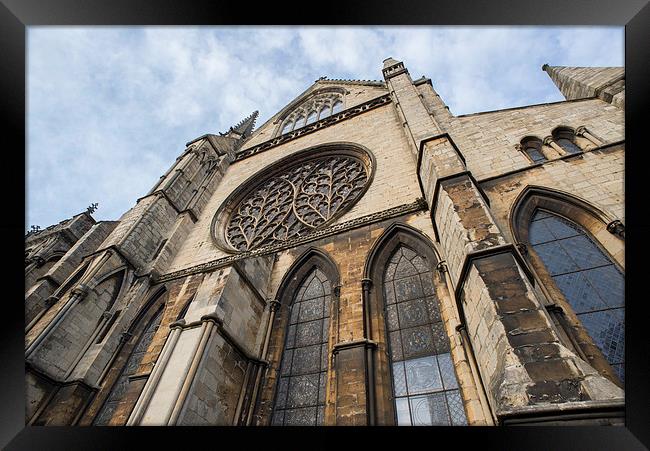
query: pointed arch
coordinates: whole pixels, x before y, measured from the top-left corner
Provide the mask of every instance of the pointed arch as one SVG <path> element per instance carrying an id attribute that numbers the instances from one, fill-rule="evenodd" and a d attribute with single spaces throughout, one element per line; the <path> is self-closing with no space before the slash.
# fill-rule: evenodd
<path id="1" fill-rule="evenodd" d="M 277 310 L 273 323 L 268 357 L 270 364 L 263 387 L 259 413 L 272 425 L 323 425 L 325 416 L 325 398 L 331 347 L 332 325 L 335 321 L 337 294 L 336 288 L 340 280 L 337 265 L 323 250 L 311 247 L 301 254 L 286 273 L 281 282 L 277 292 Z"/>
<path id="2" fill-rule="evenodd" d="M 435 269 L 441 260 L 432 242 L 422 233 L 405 224 L 394 223 L 375 242 L 367 258 L 364 273 L 367 288 L 364 296 L 369 338 L 379 345 L 373 357 L 374 373 L 370 382 L 374 390 L 374 405 L 369 406 L 379 425 L 455 425 L 468 424 L 452 356 L 449 336 L 442 319 L 440 298 L 445 294 L 446 279 Z"/>
<path id="3" fill-rule="evenodd" d="M 598 237 L 609 236 L 608 227 L 617 221 L 616 217 L 591 203 L 573 194 L 552 188 L 535 185 L 527 185 L 515 199 L 512 205 L 509 216 L 509 225 L 512 236 L 517 243 L 528 243 L 528 227 L 537 209 L 543 209 L 575 223 L 584 228 L 614 258 L 619 266 L 624 267 L 623 250 L 623 241 L 621 237 L 616 235 L 620 240 L 603 240 Z"/>
<path id="4" fill-rule="evenodd" d="M 297 291 L 297 288 L 303 280 L 313 269 L 318 268 L 322 270 L 334 286 L 338 284 L 340 279 L 337 265 L 329 255 L 323 251 L 315 247 L 311 247 L 306 250 L 298 257 L 287 271 L 281 281 L 276 294 L 276 299 L 284 305 L 286 305 L 287 300 L 293 292 Z"/>
<path id="5" fill-rule="evenodd" d="M 382 257 L 386 259 L 386 254 L 390 254 L 401 243 L 418 248 L 430 258 L 432 264 L 437 265 L 441 260 L 440 255 L 435 245 L 430 238 L 418 230 L 406 224 L 397 222 L 390 225 L 377 239 L 370 249 L 364 268 L 364 278 L 368 279 L 372 279 L 373 269 L 382 264 Z"/>
<path id="6" fill-rule="evenodd" d="M 601 209 L 576 196 L 553 189 L 536 186 L 530 186 L 522 191 L 513 204 L 510 217 L 510 226 L 514 238 L 524 245 L 525 255 L 539 283 L 539 288 L 546 298 L 546 308 L 560 330 L 565 344 L 606 377 L 618 385 L 622 384 L 624 372 L 624 297 L 623 293 L 624 275 L 622 260 L 624 244 L 622 239 L 612 239 L 607 225 L 613 223 L 613 218 Z"/>

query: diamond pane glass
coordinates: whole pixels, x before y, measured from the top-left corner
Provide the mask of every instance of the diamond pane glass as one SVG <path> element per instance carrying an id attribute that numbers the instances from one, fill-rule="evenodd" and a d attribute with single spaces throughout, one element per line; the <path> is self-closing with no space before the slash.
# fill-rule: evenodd
<path id="1" fill-rule="evenodd" d="M 329 308 L 331 285 L 322 271 L 315 268 L 304 280 L 291 305 L 290 322 L 296 321 L 288 326 L 284 352 L 282 357 L 271 424 L 278 425 L 311 425 L 322 424 L 325 399 L 325 389 L 327 370 L 327 342 L 329 319 Z"/>
<path id="2" fill-rule="evenodd" d="M 425 257 L 402 245 L 395 252 L 386 266 L 383 282 L 383 291 L 386 305 L 385 316 L 389 340 L 396 424 L 401 425 L 462 425 L 467 423 L 449 350 L 449 340 L 441 319 L 439 302 L 436 296 L 430 265 Z"/>
<path id="3" fill-rule="evenodd" d="M 443 426 L 450 425 L 449 411 L 447 405 L 445 393 L 435 393 L 428 395 L 409 398 L 411 410 L 413 425 L 426 425 Z"/>
<path id="4" fill-rule="evenodd" d="M 609 257 L 599 247 L 579 226 L 551 213 L 538 210 L 534 214 L 529 231 L 529 238 L 533 248 L 542 260 L 555 283 L 569 303 L 596 344 L 601 350 L 623 382 L 624 366 L 624 276 Z M 554 235 L 554 240 L 536 245 L 549 237 L 538 224 L 542 224 Z"/>

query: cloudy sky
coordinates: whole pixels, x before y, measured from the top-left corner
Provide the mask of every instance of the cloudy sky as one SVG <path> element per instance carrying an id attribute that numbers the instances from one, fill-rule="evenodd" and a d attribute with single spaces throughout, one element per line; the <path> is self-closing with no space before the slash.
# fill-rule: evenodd
<path id="1" fill-rule="evenodd" d="M 137 198 L 144 196 L 185 147 L 185 143 L 204 134 L 225 131 L 255 110 L 260 110 L 259 126 L 321 76 L 330 78 L 382 80 L 382 61 L 390 56 L 403 61 L 414 79 L 424 75 L 431 79 L 436 90 L 455 115 L 564 100 L 541 67 L 544 63 L 569 66 L 624 66 L 624 29 L 620 27 L 302 27 L 230 27 L 27 27 L 27 85 L 26 226 L 36 224 L 44 228 L 80 212 L 95 201 L 100 206 L 93 216 L 98 220 L 115 220 L 135 204 Z"/>

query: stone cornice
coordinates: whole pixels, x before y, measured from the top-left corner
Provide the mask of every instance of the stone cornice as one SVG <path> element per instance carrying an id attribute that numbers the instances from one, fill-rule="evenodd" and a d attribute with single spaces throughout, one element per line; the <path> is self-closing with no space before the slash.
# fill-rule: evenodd
<path id="1" fill-rule="evenodd" d="M 386 104 L 391 102 L 390 94 L 386 94 L 369 101 L 345 110 L 294 131 L 283 134 L 252 147 L 238 151 L 234 163 L 287 142 L 329 126 L 341 121 L 358 115 L 364 112 Z"/>
<path id="2" fill-rule="evenodd" d="M 242 252 L 226 257 L 221 258 L 160 276 L 156 283 L 160 283 L 190 275 L 211 271 L 228 265 L 234 262 L 248 258 L 271 254 L 286 249 L 357 228 L 366 225 L 406 214 L 428 209 L 426 202 L 419 197 L 415 202 L 398 206 L 393 208 L 354 219 L 319 230 L 303 236 L 294 238 L 283 242 L 261 247 L 255 250 Z"/>

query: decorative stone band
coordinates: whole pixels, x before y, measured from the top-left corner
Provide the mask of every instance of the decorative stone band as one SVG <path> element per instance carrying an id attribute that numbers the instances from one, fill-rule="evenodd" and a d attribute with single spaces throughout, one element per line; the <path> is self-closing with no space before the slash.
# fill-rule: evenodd
<path id="1" fill-rule="evenodd" d="M 387 94 L 343 111 L 289 133 L 284 134 L 250 148 L 238 151 L 234 162 L 239 161 L 284 143 L 334 124 L 341 121 L 358 115 L 364 112 L 386 104 L 391 101 L 390 94 Z"/>
<path id="2" fill-rule="evenodd" d="M 261 247 L 254 250 L 241 252 L 234 255 L 214 260 L 191 267 L 163 275 L 158 278 L 157 283 L 161 283 L 191 275 L 210 271 L 250 257 L 255 257 L 275 253 L 279 251 L 357 228 L 366 225 L 406 214 L 429 209 L 423 198 L 418 198 L 415 202 L 368 215 L 348 221 L 302 236 L 279 243 Z"/>

